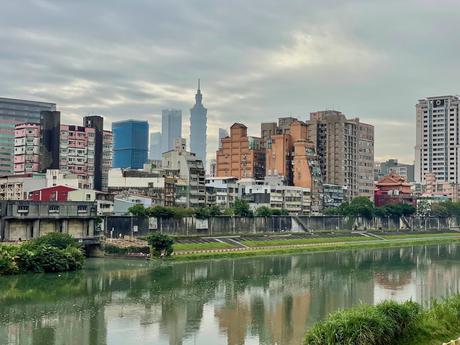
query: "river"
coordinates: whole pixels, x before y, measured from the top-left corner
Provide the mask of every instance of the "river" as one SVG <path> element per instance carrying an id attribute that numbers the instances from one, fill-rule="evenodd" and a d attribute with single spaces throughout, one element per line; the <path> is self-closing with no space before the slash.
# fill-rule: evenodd
<path id="1" fill-rule="evenodd" d="M 376 303 L 389 298 L 400 301 L 411 299 L 427 304 L 432 299 L 458 293 L 460 281 L 460 245 L 444 244 L 387 249 L 357 250 L 343 252 L 334 252 L 176 263 L 158 263 L 139 260 L 105 259 L 89 259 L 82 272 L 62 274 L 32 274 L 0 278 L 0 344 L 17 345 L 141 345 L 145 344 L 164 345 L 244 345 L 260 344 L 267 345 L 300 345 L 305 331 L 315 323 L 339 308 L 346 308 L 359 303 Z"/>

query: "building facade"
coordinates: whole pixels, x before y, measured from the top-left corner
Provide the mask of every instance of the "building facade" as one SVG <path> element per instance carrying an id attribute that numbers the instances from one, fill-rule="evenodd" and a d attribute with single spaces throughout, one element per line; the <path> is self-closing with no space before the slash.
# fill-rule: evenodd
<path id="1" fill-rule="evenodd" d="M 230 136 L 221 140 L 221 147 L 216 154 L 216 176 L 220 177 L 252 178 L 261 179 L 265 176 L 265 153 L 262 144 L 261 138 L 248 136 L 246 126 L 239 123 L 234 123 L 230 129 Z"/>
<path id="2" fill-rule="evenodd" d="M 161 160 L 162 151 L 161 148 L 161 132 L 155 132 L 150 134 L 149 156 L 150 161 L 151 160 Z"/>
<path id="3" fill-rule="evenodd" d="M 194 106 L 190 110 L 190 151 L 196 154 L 198 159 L 202 160 L 204 166 L 206 167 L 206 157 L 207 149 L 206 151 L 207 133 L 207 109 L 203 106 L 202 101 L 202 96 L 200 88 L 200 80 L 198 80 L 198 87 L 197 92 L 195 96 L 195 102 Z"/>
<path id="4" fill-rule="evenodd" d="M 15 154 L 14 158 L 15 164 L 15 174 L 43 172 L 50 170 L 58 170 L 64 174 L 74 174 L 79 180 L 79 188 L 106 190 L 108 169 L 111 165 L 112 149 L 112 133 L 108 131 L 99 131 L 102 125 L 102 118 L 97 116 L 91 118 L 100 118 L 100 125 L 94 125 L 88 122 L 88 117 L 84 119 L 88 126 L 65 125 L 60 123 L 60 113 L 55 111 L 43 111 L 40 123 L 16 124 Z"/>
<path id="5" fill-rule="evenodd" d="M 6 98 L 0 98 L 0 175 L 14 174 L 14 157 L 15 135 L 15 125 L 21 123 L 38 123 L 40 120 L 40 115 L 41 111 L 52 111 L 56 110 L 56 104 L 52 103 Z"/>
<path id="6" fill-rule="evenodd" d="M 218 143 L 217 147 L 220 148 L 221 146 L 221 140 L 224 138 L 229 136 L 229 135 L 227 130 L 223 128 L 219 128 L 218 133 Z"/>
<path id="7" fill-rule="evenodd" d="M 127 120 L 127 121 L 112 122 L 113 144 L 113 168 L 121 168 L 142 169 L 144 164 L 148 159 L 148 138 L 149 126 L 147 121 Z"/>
<path id="8" fill-rule="evenodd" d="M 459 183 L 460 158 L 459 145 L 460 140 L 459 127 L 459 109 L 460 101 L 458 96 L 442 96 L 440 97 L 430 97 L 419 100 L 416 106 L 416 135 L 415 158 L 415 181 L 421 183 L 425 182 L 425 174 L 430 173 L 436 174 L 436 180 L 454 183 Z"/>
<path id="9" fill-rule="evenodd" d="M 178 139 L 174 150 L 163 153 L 162 164 L 162 170 L 164 170 L 166 176 L 174 177 L 177 178 L 176 189 L 176 204 L 179 206 L 194 207 L 202 207 L 206 205 L 205 170 L 202 161 L 193 153 L 186 151 L 185 139 Z"/>
<path id="10" fill-rule="evenodd" d="M 162 120 L 161 143 L 161 154 L 170 150 L 174 150 L 176 138 L 182 138 L 182 114 L 181 110 L 173 109 L 166 109 L 162 111 Z"/>
<path id="11" fill-rule="evenodd" d="M 412 183 L 410 182 L 415 182 L 414 175 L 414 164 L 407 164 L 399 163 L 397 159 L 390 159 L 383 162 L 375 162 L 374 167 L 374 180 L 377 181 L 381 178 L 387 175 L 391 172 L 395 172 L 396 174 L 405 178 L 407 182 Z"/>
<path id="12" fill-rule="evenodd" d="M 36 173 L 40 171 L 40 125 L 36 123 L 26 123 L 22 124 L 17 124 L 15 127 L 14 154 L 14 173 L 17 174 Z"/>
<path id="13" fill-rule="evenodd" d="M 358 118 L 352 119 L 348 119 L 340 112 L 332 110 L 311 113 L 309 122 L 307 120 L 308 130 L 308 136 L 315 145 L 323 178 L 324 183 L 331 184 L 341 185 L 346 187 L 347 195 L 347 200 L 358 196 L 362 196 L 373 197 L 374 163 L 374 126 L 360 122 Z"/>

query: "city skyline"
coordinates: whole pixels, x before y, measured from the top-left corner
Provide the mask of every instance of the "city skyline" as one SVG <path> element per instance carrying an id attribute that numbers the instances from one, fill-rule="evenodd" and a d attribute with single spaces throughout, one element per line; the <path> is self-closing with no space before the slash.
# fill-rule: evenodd
<path id="1" fill-rule="evenodd" d="M 234 122 L 246 122 L 250 135 L 258 135 L 258 123 L 283 116 L 293 116 L 305 121 L 311 111 L 334 109 L 376 126 L 376 160 L 397 156 L 402 162 L 413 162 L 415 139 L 415 103 L 423 97 L 457 93 L 456 47 L 444 38 L 459 30 L 460 23 L 455 19 L 460 10 L 460 4 L 450 1 L 396 1 L 369 4 L 365 1 L 330 2 L 311 2 L 294 1 L 282 6 L 273 1 L 219 4 L 202 0 L 199 12 L 193 4 L 182 1 L 171 3 L 104 1 L 93 3 L 77 3 L 28 0 L 19 5 L 13 2 L 4 4 L 0 18 L 4 29 L 0 41 L 9 51 L 1 56 L 0 72 L 4 77 L 0 82 L 0 96 L 56 102 L 67 123 L 76 123 L 83 115 L 98 114 L 105 116 L 107 124 L 134 116 L 151 124 L 151 131 L 158 131 L 162 109 L 166 107 L 180 108 L 184 112 L 192 106 L 196 80 L 199 76 L 206 84 L 206 103 L 210 111 L 208 122 L 208 160 L 216 150 L 218 127 L 228 128 Z M 184 137 L 189 138 L 189 128 L 184 128 Z M 152 15 L 156 15 L 155 20 L 141 20 Z M 428 41 L 432 49 L 425 49 Z"/>

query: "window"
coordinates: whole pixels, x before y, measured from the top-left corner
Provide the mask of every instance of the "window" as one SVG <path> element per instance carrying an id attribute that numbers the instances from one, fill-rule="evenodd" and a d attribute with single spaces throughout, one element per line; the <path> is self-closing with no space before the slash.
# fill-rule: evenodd
<path id="1" fill-rule="evenodd" d="M 58 214 L 59 212 L 59 205 L 49 205 L 48 210 L 49 214 Z"/>
<path id="2" fill-rule="evenodd" d="M 81 214 L 82 213 L 87 213 L 87 206 L 85 205 L 78 205 L 77 208 L 77 213 Z"/>
<path id="3" fill-rule="evenodd" d="M 29 206 L 27 205 L 18 205 L 17 212 L 19 214 L 27 214 L 29 211 Z"/>

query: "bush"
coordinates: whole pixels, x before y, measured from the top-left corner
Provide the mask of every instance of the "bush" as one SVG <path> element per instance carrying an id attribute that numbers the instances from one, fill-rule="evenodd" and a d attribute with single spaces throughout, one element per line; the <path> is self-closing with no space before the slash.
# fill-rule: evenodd
<path id="1" fill-rule="evenodd" d="M 78 247 L 78 243 L 70 234 L 56 232 L 52 232 L 33 240 L 29 241 L 29 245 L 34 246 L 49 246 L 54 247 L 60 249 L 64 249 L 70 246 L 74 247 Z"/>
<path id="2" fill-rule="evenodd" d="M 51 233 L 32 241 L 26 242 L 19 246 L 0 246 L 0 274 L 28 273 L 57 272 L 74 271 L 82 268 L 85 258 L 76 241 L 70 235 L 59 233 Z"/>
<path id="3" fill-rule="evenodd" d="M 146 239 L 148 243 L 151 247 L 151 251 L 152 255 L 157 257 L 166 256 L 170 256 L 173 251 L 173 245 L 174 241 L 170 236 L 162 234 L 156 233 L 152 233 L 154 234 L 148 235 Z"/>
<path id="4" fill-rule="evenodd" d="M 326 320 L 315 325 L 307 334 L 305 340 L 306 345 L 334 344 L 365 345 L 389 345 L 396 344 L 400 337 L 406 333 L 410 328 L 419 318 L 421 309 L 419 305 L 413 302 L 408 302 L 401 304 L 394 302 L 388 301 L 375 306 L 370 306 L 364 305 L 344 311 L 339 311 L 333 314 Z"/>
<path id="5" fill-rule="evenodd" d="M 18 273 L 18 268 L 10 249 L 5 246 L 0 246 L 0 275 L 8 275 Z"/>

